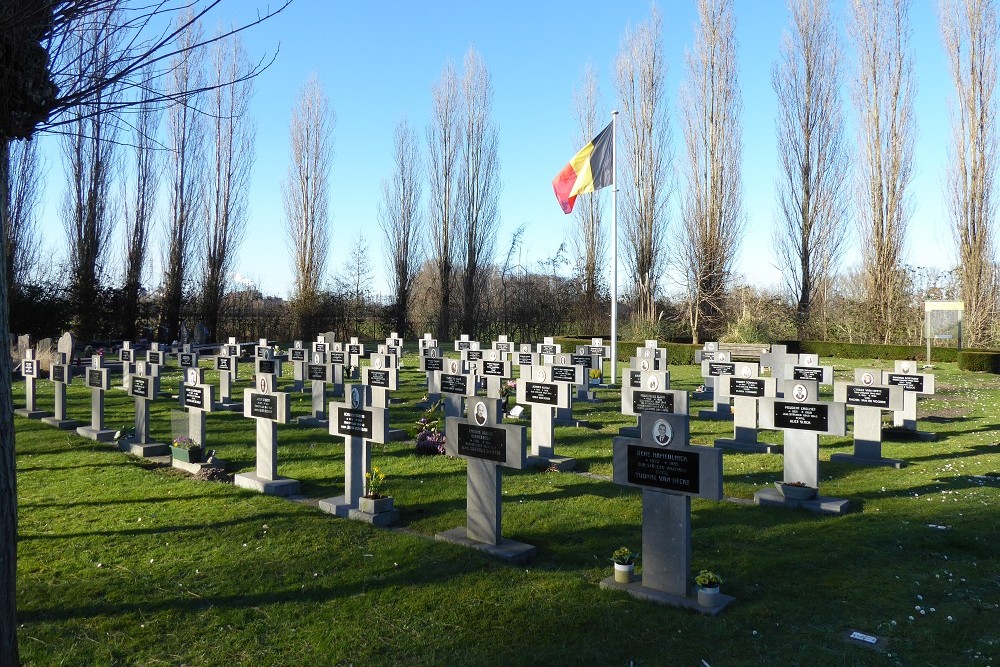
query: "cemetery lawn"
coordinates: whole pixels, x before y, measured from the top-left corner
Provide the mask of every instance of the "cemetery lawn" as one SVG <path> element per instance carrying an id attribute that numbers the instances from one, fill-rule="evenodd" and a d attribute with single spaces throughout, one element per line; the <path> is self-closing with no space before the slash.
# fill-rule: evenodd
<path id="1" fill-rule="evenodd" d="M 278 473 L 302 482 L 302 501 L 261 496 L 226 483 L 199 481 L 168 467 L 128 457 L 114 448 L 16 416 L 19 513 L 18 633 L 24 665 L 563 665 L 958 665 L 1000 665 L 1000 436 L 1000 376 L 960 372 L 953 363 L 937 365 L 937 394 L 919 403 L 920 428 L 940 434 L 937 442 L 887 441 L 882 453 L 909 463 L 901 470 L 830 463 L 830 453 L 852 451 L 850 437 L 821 439 L 821 494 L 851 499 L 854 512 L 836 517 L 752 505 L 753 492 L 781 479 L 781 455 L 724 453 L 724 502 L 692 501 L 692 578 L 703 567 L 719 573 L 735 603 L 717 618 L 637 600 L 597 586 L 611 571 L 610 554 L 619 546 L 641 549 L 641 493 L 611 483 L 611 439 L 632 417 L 622 417 L 617 391 L 599 390 L 600 404 L 575 404 L 574 414 L 592 422 L 592 428 L 556 428 L 556 452 L 577 458 L 577 472 L 503 471 L 503 535 L 538 547 L 531 564 L 511 567 L 474 551 L 434 540 L 434 533 L 465 524 L 465 461 L 414 455 L 413 440 L 373 446 L 372 462 L 384 471 L 402 519 L 398 528 L 383 529 L 322 514 L 316 502 L 343 493 L 343 442 L 322 430 L 279 426 Z M 254 468 L 254 422 L 236 414 L 207 415 L 208 443 L 233 473 Z M 415 433 L 424 378 L 410 353 L 391 412 L 391 425 Z M 132 423 L 134 401 L 115 388 L 105 400 L 108 428 Z M 152 439 L 168 443 L 176 400 L 160 399 L 151 405 Z M 731 422 L 691 421 L 692 443 L 705 445 L 732 432 Z M 78 379 L 68 388 L 68 416 L 89 423 L 89 392 Z M 856 367 L 891 367 L 891 361 L 835 359 L 837 379 L 848 379 Z M 695 366 L 671 367 L 673 387 L 690 390 L 701 382 Z M 882 653 L 842 639 L 852 629 L 888 639 Z M 39 409 L 53 409 L 52 382 L 37 381 Z M 309 396 L 292 397 L 292 416 L 309 414 Z M 177 390 L 177 369 L 164 375 L 163 388 Z M 24 382 L 14 382 L 14 404 L 24 405 Z M 762 432 L 761 439 L 780 444 L 781 434 Z M 288 363 L 282 389 L 292 386 Z M 692 401 L 693 415 L 709 404 Z M 207 383 L 217 383 L 217 373 L 206 371 Z"/>

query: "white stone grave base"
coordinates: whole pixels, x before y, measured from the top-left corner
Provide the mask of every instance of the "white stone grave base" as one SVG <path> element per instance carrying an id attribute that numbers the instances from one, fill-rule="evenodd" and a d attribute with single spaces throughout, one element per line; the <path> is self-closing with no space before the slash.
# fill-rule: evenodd
<path id="1" fill-rule="evenodd" d="M 197 474 L 202 470 L 207 468 L 214 469 L 225 469 L 225 462 L 217 459 L 211 463 L 204 462 L 192 463 L 182 461 L 172 457 L 171 462 L 172 467 L 182 470 L 191 474 Z M 280 494 L 271 494 L 275 496 Z"/>
<path id="2" fill-rule="evenodd" d="M 882 428 L 882 440 L 915 440 L 925 442 L 937 441 L 939 437 L 937 433 L 916 430 L 895 426 Z"/>
<path id="3" fill-rule="evenodd" d="M 776 488 L 764 488 L 754 493 L 754 505 L 767 506 L 778 506 L 804 509 L 812 512 L 821 514 L 840 515 L 848 512 L 850 503 L 847 499 L 819 496 L 806 500 L 787 499 Z"/>
<path id="4" fill-rule="evenodd" d="M 587 420 L 579 419 L 572 417 L 573 418 L 565 419 L 553 418 L 553 425 L 563 427 L 568 427 L 591 428 L 591 422 Z"/>
<path id="5" fill-rule="evenodd" d="M 397 442 L 410 440 L 414 439 L 404 430 L 400 429 L 389 428 L 387 429 L 386 442 Z"/>
<path id="6" fill-rule="evenodd" d="M 784 448 L 779 445 L 761 442 L 756 442 L 752 443 L 739 441 L 731 438 L 715 439 L 714 446 L 722 449 L 747 453 L 780 453 Z"/>
<path id="7" fill-rule="evenodd" d="M 386 527 L 394 525 L 398 522 L 400 514 L 398 509 L 393 508 L 387 511 L 375 513 L 366 512 L 359 509 L 353 509 L 349 510 L 348 517 L 353 520 L 362 521 L 380 527 Z"/>
<path id="8" fill-rule="evenodd" d="M 318 504 L 320 510 L 326 513 L 334 515 L 343 518 L 350 518 L 350 512 L 358 508 L 350 504 L 344 495 L 336 497 L 320 500 Z"/>
<path id="9" fill-rule="evenodd" d="M 712 401 L 714 398 L 714 392 L 711 387 L 706 387 L 706 391 L 700 392 L 695 391 L 690 394 L 690 400 L 695 401 Z"/>
<path id="10" fill-rule="evenodd" d="M 52 416 L 52 413 L 39 410 L 33 410 L 26 408 L 18 408 L 13 411 L 17 415 L 30 419 L 40 420 L 44 418 Z"/>
<path id="11" fill-rule="evenodd" d="M 48 425 L 53 426 L 62 430 L 69 430 L 76 429 L 80 424 L 79 420 L 59 419 L 55 417 L 43 417 L 42 422 Z"/>
<path id="12" fill-rule="evenodd" d="M 727 421 L 732 421 L 734 417 L 733 413 L 729 410 L 727 405 L 725 410 L 707 410 L 703 409 L 699 411 L 698 418 L 706 420 Z"/>
<path id="13" fill-rule="evenodd" d="M 230 400 L 227 401 L 213 403 L 213 411 L 221 411 L 242 412 L 243 408 L 243 403 Z"/>
<path id="14" fill-rule="evenodd" d="M 495 545 L 478 541 L 468 537 L 468 530 L 466 526 L 461 526 L 450 530 L 435 534 L 435 539 L 479 550 L 492 556 L 511 563 L 518 564 L 526 563 L 532 559 L 537 551 L 535 546 L 519 542 L 506 538 L 500 538 L 499 543 Z"/>
<path id="15" fill-rule="evenodd" d="M 601 581 L 599 586 L 603 589 L 618 590 L 624 591 L 633 597 L 671 606 L 693 610 L 706 615 L 716 616 L 736 600 L 733 596 L 719 594 L 719 604 L 714 607 L 705 607 L 698 604 L 697 597 L 684 597 L 675 595 L 643 586 L 639 576 L 636 581 L 627 584 L 616 582 L 613 575 Z"/>
<path id="16" fill-rule="evenodd" d="M 147 458 L 161 456 L 168 454 L 170 450 L 168 444 L 155 442 L 137 443 L 123 439 L 118 442 L 119 450 L 136 457 Z"/>
<path id="17" fill-rule="evenodd" d="M 569 457 L 554 456 L 550 457 L 538 456 L 528 456 L 526 462 L 526 467 L 535 467 L 547 469 L 553 468 L 560 472 L 566 472 L 574 470 L 577 462 L 575 458 Z"/>
<path id="18" fill-rule="evenodd" d="M 294 421 L 300 426 L 315 428 L 321 428 L 325 430 L 329 427 L 329 421 L 324 418 L 319 418 L 311 416 L 300 416 Z"/>
<path id="19" fill-rule="evenodd" d="M 114 440 L 116 431 L 112 429 L 97 429 L 89 425 L 78 427 L 76 430 L 78 435 L 99 442 L 109 442 Z"/>
<path id="20" fill-rule="evenodd" d="M 234 476 L 234 485 L 238 487 L 260 492 L 266 495 L 287 496 L 299 494 L 300 486 L 299 481 L 281 477 L 271 480 L 264 479 L 255 473 L 241 473 Z"/>
<path id="21" fill-rule="evenodd" d="M 831 462 L 837 462 L 875 467 L 889 467 L 899 469 L 905 467 L 906 462 L 901 460 L 882 457 L 869 457 L 846 453 L 833 453 L 830 457 Z"/>

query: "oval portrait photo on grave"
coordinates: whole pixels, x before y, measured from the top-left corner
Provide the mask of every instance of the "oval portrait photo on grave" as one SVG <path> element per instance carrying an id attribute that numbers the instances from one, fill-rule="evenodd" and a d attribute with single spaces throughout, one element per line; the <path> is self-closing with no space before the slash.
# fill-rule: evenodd
<path id="1" fill-rule="evenodd" d="M 640 369 L 643 371 L 648 371 L 649 369 L 649 364 L 647 360 L 643 359 L 640 363 Z"/>
<path id="2" fill-rule="evenodd" d="M 655 375 L 649 377 L 647 381 L 647 386 L 649 390 L 654 391 L 658 388 L 658 380 Z"/>
<path id="3" fill-rule="evenodd" d="M 651 357 L 652 351 L 650 348 L 645 348 L 643 351 L 643 356 L 647 359 Z"/>
<path id="4" fill-rule="evenodd" d="M 379 357 L 375 356 L 372 361 L 372 366 L 376 369 L 381 369 L 382 365 L 382 361 Z"/>
<path id="5" fill-rule="evenodd" d="M 428 347 L 426 356 L 431 357 L 436 357 L 437 355 L 438 350 L 435 348 L 429 348 Z"/>
<path id="6" fill-rule="evenodd" d="M 199 376 L 198 369 L 194 367 L 188 367 L 186 375 L 186 384 L 191 385 L 197 385 L 199 381 Z"/>
<path id="7" fill-rule="evenodd" d="M 453 360 L 450 364 L 450 369 L 452 374 L 457 374 L 459 369 L 458 362 Z"/>
<path id="8" fill-rule="evenodd" d="M 475 420 L 478 425 L 482 426 L 486 423 L 487 419 L 487 410 L 485 402 L 479 401 L 476 405 L 474 412 L 474 416 Z"/>
<path id="9" fill-rule="evenodd" d="M 749 378 L 752 376 L 753 372 L 751 367 L 749 366 L 743 366 L 741 373 L 742 377 L 745 378 Z"/>
<path id="10" fill-rule="evenodd" d="M 323 363 L 322 353 L 316 352 L 313 356 L 313 363 L 318 365 Z"/>
<path id="11" fill-rule="evenodd" d="M 799 402 L 805 402 L 809 397 L 809 393 L 807 388 L 804 384 L 798 383 L 793 387 L 792 395 L 795 400 Z"/>
<path id="12" fill-rule="evenodd" d="M 544 382 L 546 379 L 546 371 L 543 369 L 539 369 L 537 373 L 536 374 L 536 380 L 540 382 Z"/>
<path id="13" fill-rule="evenodd" d="M 911 371 L 911 366 L 909 362 L 903 362 L 900 367 L 902 373 L 910 373 Z"/>
<path id="14" fill-rule="evenodd" d="M 497 351 L 492 349 L 489 353 L 489 358 L 492 362 L 493 361 L 497 360 Z"/>
<path id="15" fill-rule="evenodd" d="M 669 423 L 665 419 L 660 419 L 654 422 L 652 433 L 654 439 L 657 444 L 661 446 L 668 446 L 672 438 L 672 429 Z"/>
<path id="16" fill-rule="evenodd" d="M 814 357 L 810 355 L 807 355 L 803 357 L 803 363 L 810 366 L 814 364 L 816 362 L 815 361 Z"/>
<path id="17" fill-rule="evenodd" d="M 270 393 L 270 383 L 268 377 L 265 375 L 261 375 L 258 380 L 258 385 L 260 392 L 266 394 Z"/>
<path id="18" fill-rule="evenodd" d="M 729 352 L 720 351 L 716 356 L 716 361 L 725 363 L 729 362 Z"/>
<path id="19" fill-rule="evenodd" d="M 874 378 L 873 374 L 869 372 L 864 372 L 861 377 L 861 383 L 864 385 L 869 386 L 874 383 Z"/>
<path id="20" fill-rule="evenodd" d="M 357 409 L 361 406 L 361 391 L 359 386 L 353 386 L 351 394 L 352 408 Z"/>

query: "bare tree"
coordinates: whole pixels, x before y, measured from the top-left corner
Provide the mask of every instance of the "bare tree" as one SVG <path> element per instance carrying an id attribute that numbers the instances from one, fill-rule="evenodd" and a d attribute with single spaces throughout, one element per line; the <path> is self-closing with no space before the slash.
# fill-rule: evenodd
<path id="1" fill-rule="evenodd" d="M 583 197 L 574 209 L 577 224 L 573 231 L 572 244 L 576 258 L 576 272 L 581 281 L 583 294 L 582 305 L 583 323 L 588 331 L 596 332 L 599 325 L 599 304 L 600 292 L 605 284 L 599 271 L 604 266 L 608 248 L 608 239 L 602 227 L 602 210 L 600 189 Z M 599 131 L 599 119 L 604 117 L 599 104 L 600 95 L 597 72 L 589 63 L 584 71 L 579 88 L 574 91 L 573 104 L 579 131 L 574 145 L 586 145 Z"/>
<path id="2" fill-rule="evenodd" d="M 842 57 L 828 0 L 789 0 L 788 6 L 792 23 L 790 32 L 786 33 L 781 49 L 781 59 L 772 72 L 772 83 L 778 99 L 777 135 L 781 169 L 778 182 L 779 217 L 775 230 L 775 246 L 781 261 L 788 287 L 797 301 L 796 310 L 799 337 L 805 338 L 813 308 L 839 263 L 844 235 L 846 207 L 844 199 L 848 162 L 843 136 L 839 88 Z"/>
<path id="3" fill-rule="evenodd" d="M 621 101 L 623 125 L 624 164 L 629 186 L 622 189 L 621 213 L 625 247 L 625 264 L 634 279 L 632 289 L 635 300 L 634 319 L 650 324 L 656 321 L 655 300 L 659 288 L 658 277 L 664 262 L 664 245 L 671 183 L 668 173 L 670 135 L 666 103 L 665 79 L 666 69 L 662 45 L 662 16 L 654 6 L 649 22 L 626 32 L 615 65 L 615 84 Z"/>
<path id="4" fill-rule="evenodd" d="M 204 50 L 184 50 L 172 59 L 172 69 L 168 77 L 168 90 L 180 101 L 168 109 L 169 182 L 166 252 L 160 311 L 160 330 L 169 343 L 177 336 L 186 282 L 193 277 L 188 267 L 193 251 L 192 237 L 198 228 L 198 217 L 202 212 L 206 172 L 205 153 L 206 118 L 197 107 L 202 101 L 197 91 L 205 87 Z M 199 23 L 189 23 L 189 15 L 183 14 L 177 18 L 177 26 L 187 25 L 181 37 L 182 44 L 193 45 L 202 42 L 202 31 Z"/>
<path id="5" fill-rule="evenodd" d="M 420 263 L 420 236 L 421 226 L 420 205 L 421 201 L 420 158 L 417 135 L 405 118 L 396 125 L 394 137 L 394 172 L 392 178 L 382 182 L 382 200 L 379 206 L 378 215 L 380 226 L 385 236 L 385 255 L 391 277 L 390 284 L 394 305 L 395 330 L 405 337 L 412 288 Z"/>
<path id="6" fill-rule="evenodd" d="M 347 304 L 347 323 L 350 331 L 359 336 L 366 317 L 368 306 L 372 299 L 371 288 L 373 280 L 368 242 L 364 233 L 359 231 L 351 247 L 347 263 L 343 272 L 337 279 L 338 289 L 345 297 Z"/>
<path id="7" fill-rule="evenodd" d="M 449 61 L 444 67 L 440 81 L 432 88 L 433 102 L 432 119 L 427 129 L 427 170 L 429 187 L 428 216 L 430 239 L 431 259 L 436 269 L 439 294 L 437 313 L 437 340 L 446 341 L 450 335 L 451 281 L 457 251 L 455 247 L 459 213 L 458 177 L 459 167 L 457 162 L 462 142 L 459 82 L 453 66 Z"/>
<path id="8" fill-rule="evenodd" d="M 10 157 L 11 185 L 7 206 L 10 212 L 9 219 L 5 217 L 3 233 L 6 252 L 5 265 L 8 286 L 12 299 L 32 273 L 40 254 L 40 236 L 37 225 L 37 217 L 43 189 L 43 179 L 41 159 L 36 141 L 19 141 L 12 144 Z"/>
<path id="9" fill-rule="evenodd" d="M 959 252 L 958 268 L 961 298 L 965 306 L 964 335 L 969 346 L 988 346 L 995 341 L 998 286 L 995 258 L 996 204 L 993 196 L 997 166 L 997 115 L 994 97 L 997 82 L 998 28 L 996 4 L 991 0 L 942 0 L 939 6 L 941 29 L 955 91 L 952 107 L 952 136 L 949 159 L 946 193 Z"/>
<path id="10" fill-rule="evenodd" d="M 208 95 L 209 129 L 208 192 L 204 200 L 206 226 L 203 269 L 200 284 L 202 318 L 212 341 L 221 340 L 219 325 L 228 278 L 245 231 L 250 178 L 255 154 L 255 125 L 248 109 L 253 91 L 253 80 L 243 80 L 227 87 L 220 84 L 240 78 L 238 73 L 248 68 L 248 56 L 237 34 L 213 43 L 211 58 L 212 82 L 216 86 Z"/>
<path id="11" fill-rule="evenodd" d="M 698 0 L 699 19 L 694 50 L 687 55 L 687 78 L 681 88 L 681 114 L 687 159 L 683 166 L 687 186 L 682 206 L 681 250 L 689 297 L 689 320 L 694 341 L 698 342 L 718 336 L 722 323 L 723 301 L 731 281 L 731 270 L 741 238 L 744 223 L 741 171 L 742 142 L 740 125 L 741 99 L 738 85 L 732 0 Z"/>
<path id="12" fill-rule="evenodd" d="M 889 342 L 906 306 L 906 276 L 903 261 L 906 227 L 911 213 L 907 189 L 911 179 L 914 139 L 916 131 L 913 104 L 915 89 L 912 54 L 909 47 L 910 29 L 908 0 L 852 0 L 851 32 L 858 57 L 858 70 L 855 77 L 854 96 L 859 128 L 857 218 L 862 254 L 862 273 L 867 304 L 877 333 L 884 344 Z"/>
<path id="13" fill-rule="evenodd" d="M 156 138 L 162 113 L 153 99 L 155 88 L 151 85 L 141 86 L 132 124 L 132 146 L 134 161 L 130 190 L 126 196 L 129 204 L 125 212 L 126 232 L 125 236 L 126 254 L 121 319 L 123 336 L 130 337 L 135 333 L 139 316 L 139 306 L 156 202 L 159 175 L 161 171 L 160 146 Z M 143 79 L 149 80 L 153 73 L 151 65 L 143 69 Z"/>
<path id="14" fill-rule="evenodd" d="M 300 91 L 290 124 L 291 163 L 282 185 L 284 206 L 294 265 L 294 286 L 291 307 L 295 322 L 295 336 L 302 338 L 311 337 L 314 319 L 318 314 L 319 292 L 327 264 L 329 247 L 329 180 L 334 151 L 333 136 L 335 117 L 322 85 L 314 73 Z"/>
<path id="15" fill-rule="evenodd" d="M 501 187 L 499 175 L 500 167 L 497 151 L 497 129 L 492 117 L 493 90 L 491 77 L 481 56 L 471 47 L 464 60 L 464 74 L 461 85 L 463 108 L 462 118 L 463 122 L 460 177 L 461 183 L 459 194 L 461 251 L 464 256 L 463 287 L 463 317 L 462 330 L 474 336 L 479 334 L 481 301 L 486 291 L 487 280 L 495 249 L 500 219 L 498 205 L 498 199 Z"/>
<path id="16" fill-rule="evenodd" d="M 74 311 L 72 319 L 73 327 L 80 339 L 87 340 L 95 335 L 96 311 L 108 246 L 115 222 L 114 202 L 111 192 L 118 168 L 117 121 L 112 111 L 122 94 L 119 87 L 107 89 L 84 105 L 77 107 L 62 139 L 62 149 L 68 185 L 62 211 L 63 221 L 69 244 L 70 290 Z M 92 72 L 107 73 L 113 65 L 113 55 L 117 48 L 113 26 L 119 19 L 113 9 L 93 14 L 88 21 L 79 23 L 70 48 L 81 78 Z"/>

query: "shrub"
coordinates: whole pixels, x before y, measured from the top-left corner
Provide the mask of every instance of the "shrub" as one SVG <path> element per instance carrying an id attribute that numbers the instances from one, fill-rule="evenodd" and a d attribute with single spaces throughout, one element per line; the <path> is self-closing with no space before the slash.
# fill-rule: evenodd
<path id="1" fill-rule="evenodd" d="M 958 353 L 957 358 L 959 368 L 963 370 L 979 372 L 984 372 L 1000 374 L 1000 352 L 976 351 L 963 351 Z"/>

